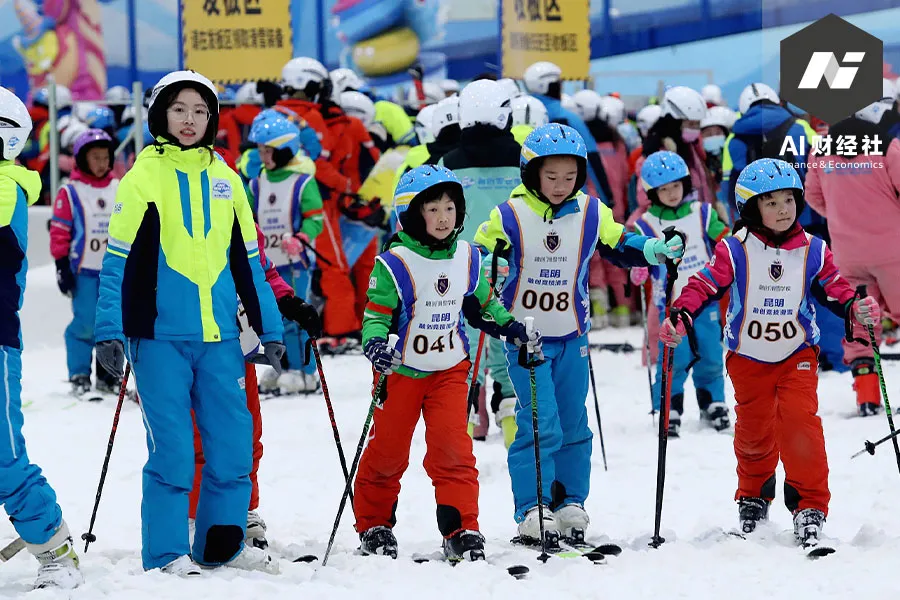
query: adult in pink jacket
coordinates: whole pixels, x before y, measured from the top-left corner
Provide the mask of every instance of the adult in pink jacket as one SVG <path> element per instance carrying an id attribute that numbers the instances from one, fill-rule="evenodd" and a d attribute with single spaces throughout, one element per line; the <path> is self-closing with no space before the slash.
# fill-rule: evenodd
<path id="1" fill-rule="evenodd" d="M 827 219 L 835 261 L 842 274 L 852 286 L 866 285 L 868 294 L 875 297 L 888 314 L 895 318 L 900 317 L 900 197 L 900 141 L 889 137 L 885 128 L 879 124 L 885 109 L 885 104 L 876 103 L 831 127 L 829 134 L 834 141 L 840 136 L 855 135 L 858 143 L 855 156 L 837 155 L 836 144 L 811 158 L 806 181 L 806 198 L 811 208 Z M 844 360 L 852 369 L 859 415 L 877 414 L 881 404 L 879 382 L 874 370 L 874 359 L 872 349 L 861 344 L 844 342 Z M 863 154 L 862 141 L 864 136 L 881 139 L 880 156 Z M 859 326 L 854 326 L 854 338 L 867 339 L 867 333 Z M 875 325 L 876 342 L 881 342 L 881 323 Z"/>

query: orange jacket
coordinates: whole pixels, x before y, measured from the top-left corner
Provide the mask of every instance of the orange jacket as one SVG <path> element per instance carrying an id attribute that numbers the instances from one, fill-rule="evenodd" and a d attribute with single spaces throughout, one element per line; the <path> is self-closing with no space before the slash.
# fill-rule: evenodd
<path id="1" fill-rule="evenodd" d="M 330 160 L 335 143 L 327 127 L 320 111 L 321 107 L 316 103 L 292 98 L 279 101 L 277 105 L 285 107 L 295 112 L 302 118 L 318 133 L 322 147 L 322 152 L 319 158 L 315 161 L 316 167 L 316 180 L 331 189 L 340 192 L 355 192 L 358 187 L 353 187 L 351 179 L 339 171 Z"/>
<path id="2" fill-rule="evenodd" d="M 350 178 L 353 191 L 357 190 L 362 183 L 364 177 L 360 170 L 361 153 L 365 151 L 369 153 L 369 169 L 380 159 L 380 153 L 362 122 L 358 119 L 338 111 L 334 111 L 328 115 L 325 121 L 331 138 L 335 143 L 331 156 L 331 162 L 340 173 Z"/>

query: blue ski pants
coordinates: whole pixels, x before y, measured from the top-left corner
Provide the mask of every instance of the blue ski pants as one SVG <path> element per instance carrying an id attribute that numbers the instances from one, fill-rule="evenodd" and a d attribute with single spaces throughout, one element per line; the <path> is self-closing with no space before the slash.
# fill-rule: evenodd
<path id="1" fill-rule="evenodd" d="M 69 377 L 91 374 L 92 353 L 94 345 L 94 328 L 99 289 L 99 275 L 95 273 L 79 273 L 76 277 L 76 285 L 74 289 L 72 298 L 73 320 L 66 329 L 64 336 L 67 354 L 67 364 Z"/>
<path id="2" fill-rule="evenodd" d="M 252 467 L 252 421 L 244 389 L 244 361 L 238 340 L 211 343 L 130 338 L 127 345 L 128 356 L 133 366 L 147 436 L 148 458 L 143 470 L 142 487 L 142 563 L 146 570 L 162 567 L 182 555 L 191 554 L 196 562 L 207 565 L 219 565 L 231 559 L 242 549 L 251 490 L 250 474 Z M 196 515 L 196 532 L 192 550 L 189 545 L 188 527 L 189 497 L 194 478 L 194 446 L 191 408 L 194 412 L 206 460 Z"/>

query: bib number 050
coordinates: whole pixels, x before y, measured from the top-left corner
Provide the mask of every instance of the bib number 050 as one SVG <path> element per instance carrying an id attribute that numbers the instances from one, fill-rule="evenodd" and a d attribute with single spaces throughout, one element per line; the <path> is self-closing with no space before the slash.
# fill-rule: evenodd
<path id="1" fill-rule="evenodd" d="M 557 311 L 564 312 L 570 308 L 570 296 L 569 292 L 559 292 L 555 294 L 551 292 L 544 292 L 539 295 L 536 291 L 530 289 L 525 291 L 522 297 L 522 305 L 524 309 L 531 310 L 537 308 L 545 312 Z"/>
<path id="2" fill-rule="evenodd" d="M 766 323 L 764 328 L 760 321 L 754 320 L 749 323 L 747 332 L 750 338 L 754 340 L 763 339 L 770 342 L 776 342 L 782 339 L 792 339 L 797 335 L 798 331 L 796 324 L 792 321 L 787 321 L 782 323 L 774 322 L 770 322 Z"/>

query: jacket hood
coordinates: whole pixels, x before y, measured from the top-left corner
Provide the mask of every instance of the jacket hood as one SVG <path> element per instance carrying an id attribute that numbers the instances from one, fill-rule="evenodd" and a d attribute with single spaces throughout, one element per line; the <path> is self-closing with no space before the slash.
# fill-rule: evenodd
<path id="1" fill-rule="evenodd" d="M 144 148 L 134 161 L 164 160 L 171 161 L 181 169 L 203 170 L 212 165 L 212 161 L 217 159 L 210 146 L 204 146 L 185 149 L 169 143 L 163 138 L 157 138 L 157 143 Z"/>
<path id="2" fill-rule="evenodd" d="M 113 178 L 112 168 L 103 178 L 98 178 L 91 174 L 82 171 L 76 166 L 71 172 L 69 178 L 72 180 L 87 184 L 93 187 L 101 188 L 106 187 L 109 185 Z"/>
<path id="3" fill-rule="evenodd" d="M 783 124 L 788 119 L 795 119 L 796 117 L 786 109 L 778 105 L 765 102 L 754 104 L 740 119 L 735 122 L 731 132 L 737 135 L 759 135 L 772 130 Z"/>
<path id="4" fill-rule="evenodd" d="M 11 161 L 0 161 L 0 176 L 5 176 L 15 181 L 25 191 L 27 205 L 31 206 L 39 199 L 42 186 L 40 175 L 36 172 L 15 164 Z"/>

